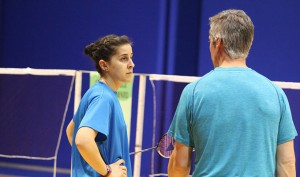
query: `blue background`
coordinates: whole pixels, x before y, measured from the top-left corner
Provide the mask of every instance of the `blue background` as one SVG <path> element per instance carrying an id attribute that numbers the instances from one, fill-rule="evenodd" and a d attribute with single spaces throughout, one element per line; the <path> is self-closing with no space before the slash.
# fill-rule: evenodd
<path id="1" fill-rule="evenodd" d="M 300 38 L 300 0 L 277 0 L 273 1 L 267 0 L 260 1 L 232 0 L 221 1 L 215 0 L 192 1 L 176 0 L 154 0 L 150 1 L 130 0 L 51 0 L 25 0 L 0 0 L 0 67 L 17 68 L 71 69 L 82 70 L 95 70 L 92 61 L 82 53 L 84 46 L 107 34 L 128 35 L 134 42 L 134 51 L 135 73 L 173 74 L 177 75 L 202 76 L 213 68 L 210 57 L 208 39 L 208 18 L 218 12 L 229 8 L 242 9 L 250 16 L 255 26 L 255 37 L 248 59 L 248 66 L 259 72 L 274 81 L 283 81 L 300 82 L 300 60 L 299 56 L 300 46 L 299 42 Z M 160 84 L 158 94 L 163 100 L 159 105 L 159 113 L 168 118 L 159 122 L 156 131 L 157 137 L 161 136 L 166 130 L 174 112 L 181 89 L 184 85 L 174 88 L 173 84 Z M 70 148 L 64 135 L 62 141 L 58 159 L 58 166 L 64 168 L 70 168 Z M 147 83 L 147 90 L 145 116 L 144 125 L 152 125 L 153 108 L 151 88 Z M 142 158 L 143 164 L 141 176 L 147 176 L 150 172 L 150 153 L 144 153 Z M 299 133 L 299 103 L 295 100 L 292 109 L 296 125 Z M 166 159 L 158 159 L 156 165 L 165 170 Z M 296 147 L 297 160 L 300 161 L 300 146 L 296 138 Z M 144 139 L 151 139 L 153 131 L 144 131 Z M 133 116 L 135 116 L 137 99 L 135 95 L 133 99 Z M 131 139 L 133 140 L 136 124 L 133 120 L 131 132 Z M 143 149 L 152 146 L 152 142 L 144 140 Z M 71 119 L 73 110 L 69 110 L 67 122 Z M 134 92 L 137 92 L 138 79 L 135 79 L 135 85 Z M 134 150 L 134 140 L 129 146 L 132 151 Z"/>

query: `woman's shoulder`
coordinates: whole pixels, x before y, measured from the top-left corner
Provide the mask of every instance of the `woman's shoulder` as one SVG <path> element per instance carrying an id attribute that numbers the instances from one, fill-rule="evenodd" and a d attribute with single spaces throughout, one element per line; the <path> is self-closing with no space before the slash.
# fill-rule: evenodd
<path id="1" fill-rule="evenodd" d="M 108 90 L 106 89 L 104 84 L 100 82 L 96 82 L 95 84 L 88 89 L 85 93 L 83 97 L 83 99 L 86 99 L 91 100 L 95 98 L 105 98 L 110 95 Z"/>

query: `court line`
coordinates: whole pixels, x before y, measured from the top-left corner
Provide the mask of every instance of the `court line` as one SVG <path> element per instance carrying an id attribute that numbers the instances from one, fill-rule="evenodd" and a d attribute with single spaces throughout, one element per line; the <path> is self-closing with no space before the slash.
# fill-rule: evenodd
<path id="1" fill-rule="evenodd" d="M 10 163 L 4 162 L 0 162 L 0 167 L 10 168 L 17 169 L 26 170 L 37 171 L 53 173 L 53 167 L 49 167 L 34 165 L 29 165 L 17 163 Z M 57 168 L 57 173 L 66 174 L 70 174 L 70 169 L 64 168 Z"/>

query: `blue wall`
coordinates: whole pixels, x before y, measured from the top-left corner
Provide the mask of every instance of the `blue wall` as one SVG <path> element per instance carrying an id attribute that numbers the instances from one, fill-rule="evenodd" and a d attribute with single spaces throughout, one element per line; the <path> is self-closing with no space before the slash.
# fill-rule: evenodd
<path id="1" fill-rule="evenodd" d="M 196 1 L 172 0 L 161 0 L 145 1 L 133 0 L 127 1 L 117 0 L 113 1 L 97 0 L 54 0 L 50 1 L 28 0 L 0 0 L 0 67 L 65 69 L 94 70 L 93 62 L 83 54 L 83 47 L 103 35 L 114 33 L 119 35 L 126 34 L 134 41 L 134 59 L 136 66 L 135 73 L 150 73 L 201 76 L 212 69 L 209 51 L 208 38 L 208 18 L 222 10 L 230 8 L 243 9 L 253 20 L 255 27 L 255 36 L 253 45 L 248 58 L 248 65 L 252 68 L 265 75 L 272 80 L 300 82 L 300 75 L 298 69 L 300 65 L 299 53 L 300 25 L 299 15 L 300 1 L 296 0 L 259 1 L 229 0 L 225 1 L 211 0 Z M 172 117 L 174 107 L 177 102 L 178 89 L 170 88 L 162 85 L 162 95 L 166 94 L 160 109 L 167 109 L 170 103 L 174 106 L 166 114 L 166 117 Z M 69 167 L 70 148 L 64 135 L 59 155 L 59 167 Z M 152 112 L 153 108 L 151 88 L 148 83 L 146 100 L 151 100 L 146 103 L 145 116 L 145 125 L 152 125 Z M 150 153 L 143 153 L 143 168 L 142 175 L 150 174 Z M 166 129 L 168 125 L 160 124 L 157 136 L 161 135 Z M 144 131 L 144 139 L 151 139 L 152 131 Z M 151 141 L 144 141 L 143 148 L 152 147 Z M 133 121 L 132 132 L 135 132 L 136 123 Z M 71 109 L 67 121 L 71 119 L 72 110 Z M 133 105 L 136 105 L 137 98 L 133 98 Z M 293 118 L 299 122 L 299 116 Z M 132 115 L 136 114 L 135 107 Z M 131 142 L 131 151 L 134 146 Z M 299 160 L 299 149 L 297 155 Z M 137 92 L 136 87 L 133 92 Z M 298 144 L 296 148 L 300 149 Z"/>

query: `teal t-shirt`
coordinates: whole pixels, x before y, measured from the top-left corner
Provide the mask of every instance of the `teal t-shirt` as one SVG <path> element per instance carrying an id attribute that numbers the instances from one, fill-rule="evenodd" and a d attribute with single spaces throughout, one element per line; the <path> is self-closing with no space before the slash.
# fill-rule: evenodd
<path id="1" fill-rule="evenodd" d="M 297 134 L 292 118 L 288 101 L 286 96 L 282 89 L 260 74 L 249 68 L 224 68 L 218 67 L 213 70 L 198 80 L 187 85 L 183 91 L 170 127 L 168 133 L 177 141 L 191 147 L 195 148 L 195 169 L 192 176 L 199 177 L 226 177 L 230 176 L 239 177 L 267 177 L 274 176 L 275 172 L 276 158 L 276 151 L 277 145 L 285 142 L 294 139 Z"/>
<path id="2" fill-rule="evenodd" d="M 100 152 L 106 164 L 110 164 L 115 162 L 120 159 L 124 159 L 127 170 L 128 177 L 132 177 L 131 162 L 130 162 L 128 141 L 127 132 L 126 126 L 121 107 L 117 97 L 117 93 L 115 92 L 102 82 L 97 82 L 94 86 L 89 89 L 84 95 L 80 103 L 78 110 L 73 118 L 74 124 L 75 122 L 74 133 L 75 135 L 80 127 L 89 127 L 97 131 L 98 133 L 95 140 L 98 146 Z M 76 146 L 74 145 L 75 137 L 73 135 L 72 158 L 72 177 L 99 177 L 100 175 L 90 166 L 87 163 L 82 157 L 79 152 Z"/>

